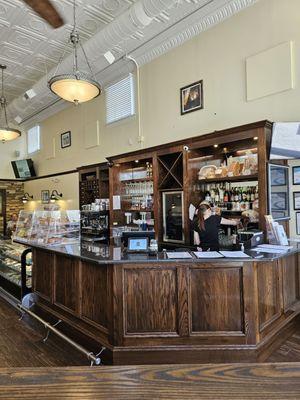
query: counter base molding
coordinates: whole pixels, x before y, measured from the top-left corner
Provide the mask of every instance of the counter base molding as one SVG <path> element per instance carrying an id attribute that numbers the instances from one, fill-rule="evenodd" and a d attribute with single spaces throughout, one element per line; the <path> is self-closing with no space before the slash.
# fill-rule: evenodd
<path id="1" fill-rule="evenodd" d="M 33 253 L 33 280 L 34 290 L 38 297 L 36 311 L 54 319 L 61 319 L 68 334 L 85 344 L 92 342 L 95 351 L 103 345 L 107 349 L 103 355 L 104 362 L 115 364 L 192 363 L 213 362 L 233 362 L 262 360 L 269 349 L 274 347 L 294 330 L 300 309 L 299 280 L 299 254 L 295 253 L 273 260 L 261 262 L 250 260 L 200 262 L 160 261 L 112 263 L 97 262 L 61 254 L 48 249 L 34 248 Z"/>

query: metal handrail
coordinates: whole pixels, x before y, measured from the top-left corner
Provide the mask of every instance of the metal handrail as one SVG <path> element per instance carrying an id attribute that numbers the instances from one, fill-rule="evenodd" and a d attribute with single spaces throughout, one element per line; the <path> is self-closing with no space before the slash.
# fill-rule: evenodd
<path id="1" fill-rule="evenodd" d="M 92 352 L 90 352 L 80 345 L 61 332 L 54 326 L 53 326 L 40 317 L 29 309 L 21 304 L 18 304 L 18 308 L 24 313 L 26 313 L 44 325 L 44 327 L 58 336 L 67 342 L 72 346 L 85 355 L 90 362 L 91 360 L 91 366 L 95 364 L 96 365 L 100 365 L 101 363 L 101 359 L 99 356 L 105 349 L 105 347 L 102 347 L 100 352 L 96 355 Z"/>

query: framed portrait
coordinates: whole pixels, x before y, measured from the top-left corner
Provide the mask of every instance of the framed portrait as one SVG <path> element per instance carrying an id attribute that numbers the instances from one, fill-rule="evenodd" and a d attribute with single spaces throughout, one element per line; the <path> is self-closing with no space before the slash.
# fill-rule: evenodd
<path id="1" fill-rule="evenodd" d="M 293 195 L 294 210 L 300 210 L 300 192 L 294 192 Z"/>
<path id="2" fill-rule="evenodd" d="M 41 193 L 41 202 L 44 204 L 48 204 L 50 200 L 50 191 L 48 190 L 42 190 Z"/>
<path id="3" fill-rule="evenodd" d="M 293 185 L 300 185 L 300 166 L 296 166 L 295 167 L 294 166 L 292 170 L 293 180 Z"/>
<path id="4" fill-rule="evenodd" d="M 273 192 L 271 195 L 271 205 L 272 211 L 276 211 L 275 212 L 279 211 L 283 211 L 287 210 L 287 193 L 283 192 Z"/>
<path id="5" fill-rule="evenodd" d="M 200 80 L 184 87 L 180 89 L 180 97 L 181 111 L 181 115 L 182 115 L 201 109 L 203 109 L 203 80 Z"/>
<path id="6" fill-rule="evenodd" d="M 287 184 L 287 175 L 288 171 L 280 166 L 278 167 L 273 166 L 272 168 L 272 172 L 270 177 L 271 181 L 271 186 L 282 186 Z"/>
<path id="7" fill-rule="evenodd" d="M 296 231 L 297 235 L 300 235 L 300 212 L 296 212 Z"/>
<path id="8" fill-rule="evenodd" d="M 71 146 L 71 131 L 68 131 L 61 134 L 61 148 L 66 148 Z"/>

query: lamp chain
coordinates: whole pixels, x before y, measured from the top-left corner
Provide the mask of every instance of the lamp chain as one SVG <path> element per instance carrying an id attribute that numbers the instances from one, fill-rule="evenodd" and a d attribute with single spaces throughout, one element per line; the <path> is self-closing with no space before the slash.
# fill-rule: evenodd
<path id="1" fill-rule="evenodd" d="M 73 13 L 74 26 L 73 30 L 75 31 L 76 27 L 76 0 L 74 0 L 73 5 L 74 12 Z"/>
<path id="2" fill-rule="evenodd" d="M 2 97 L 4 97 L 4 82 L 3 73 L 4 69 L 2 67 L 2 76 L 1 80 L 2 84 L 2 88 L 1 93 L 2 93 Z"/>
<path id="3" fill-rule="evenodd" d="M 4 66 L 1 66 L 1 86 L 2 84 L 1 91 L 1 114 L 4 113 L 4 115 L 6 127 L 8 127 L 8 123 L 6 107 L 6 100 L 4 94 Z"/>

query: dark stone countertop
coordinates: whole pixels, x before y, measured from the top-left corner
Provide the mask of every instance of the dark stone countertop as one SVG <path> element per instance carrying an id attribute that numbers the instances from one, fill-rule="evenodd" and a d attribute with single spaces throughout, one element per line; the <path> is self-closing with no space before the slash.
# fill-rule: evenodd
<path id="1" fill-rule="evenodd" d="M 18 240 L 17 242 L 33 248 L 42 249 L 51 252 L 73 257 L 83 260 L 100 264 L 147 263 L 185 263 L 203 263 L 252 262 L 260 262 L 273 261 L 286 256 L 300 252 L 300 243 L 294 243 L 293 248 L 282 254 L 266 253 L 259 253 L 247 250 L 244 252 L 252 257 L 250 258 L 222 258 L 210 259 L 212 258 L 204 259 L 206 258 L 198 259 L 191 251 L 192 258 L 169 259 L 164 251 L 152 254 L 138 254 L 128 253 L 120 247 L 113 246 L 111 245 L 82 243 L 56 246 L 45 246 Z"/>

